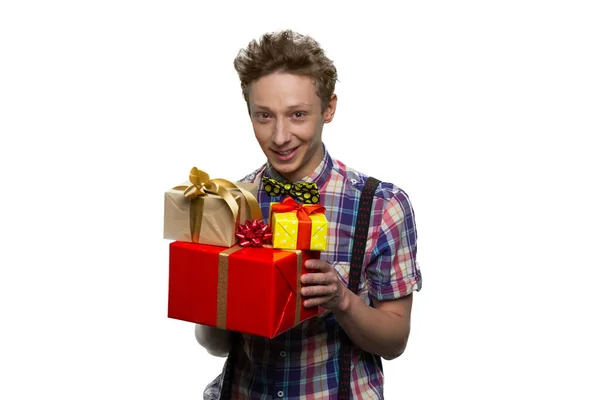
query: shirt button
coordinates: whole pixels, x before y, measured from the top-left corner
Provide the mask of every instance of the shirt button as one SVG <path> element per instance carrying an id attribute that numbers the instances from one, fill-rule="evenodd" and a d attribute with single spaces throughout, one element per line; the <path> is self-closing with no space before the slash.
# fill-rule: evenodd
<path id="1" fill-rule="evenodd" d="M 285 351 L 281 351 L 280 354 L 281 357 L 285 357 L 286 355 Z"/>
<path id="2" fill-rule="evenodd" d="M 278 394 L 278 397 L 282 398 L 284 394 L 283 391 L 278 391 L 277 396 Z"/>

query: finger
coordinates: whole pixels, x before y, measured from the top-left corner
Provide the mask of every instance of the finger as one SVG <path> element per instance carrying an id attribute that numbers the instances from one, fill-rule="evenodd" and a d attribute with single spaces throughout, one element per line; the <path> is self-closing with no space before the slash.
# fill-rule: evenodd
<path id="1" fill-rule="evenodd" d="M 331 284 L 329 285 L 323 285 L 304 287 L 301 290 L 301 295 L 307 297 L 325 297 L 329 298 L 335 294 L 337 289 L 337 285 Z"/>
<path id="2" fill-rule="evenodd" d="M 326 305 L 332 300 L 328 297 L 314 297 L 312 298 L 306 299 L 303 303 L 305 307 L 310 308 L 320 306 L 327 308 L 327 306 Z"/>
<path id="3" fill-rule="evenodd" d="M 337 277 L 330 273 L 322 273 L 307 273 L 301 276 L 301 283 L 307 285 L 327 285 L 332 283 L 336 281 Z"/>
<path id="4" fill-rule="evenodd" d="M 311 259 L 312 260 L 307 260 L 305 263 L 305 267 L 308 269 L 318 270 L 325 271 L 329 269 L 330 265 L 330 264 L 323 260 L 319 260 Z"/>

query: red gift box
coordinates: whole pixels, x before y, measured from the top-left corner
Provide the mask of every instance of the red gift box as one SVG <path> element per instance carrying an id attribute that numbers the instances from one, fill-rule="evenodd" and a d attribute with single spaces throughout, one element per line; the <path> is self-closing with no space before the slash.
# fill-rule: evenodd
<path id="1" fill-rule="evenodd" d="M 270 338 L 274 337 L 290 329 L 309 318 L 317 315 L 317 307 L 305 309 L 300 292 L 300 275 L 306 272 L 304 262 L 309 259 L 319 259 L 319 252 L 309 251 L 234 246 L 229 248 L 195 243 L 175 241 L 170 244 L 169 272 L 168 317 L 172 318 Z"/>

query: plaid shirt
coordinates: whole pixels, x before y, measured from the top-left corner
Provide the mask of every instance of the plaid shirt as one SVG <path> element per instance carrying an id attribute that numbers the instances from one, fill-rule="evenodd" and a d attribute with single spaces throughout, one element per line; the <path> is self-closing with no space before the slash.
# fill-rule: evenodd
<path id="1" fill-rule="evenodd" d="M 331 312 L 320 309 L 319 315 L 272 339 L 243 334 L 243 349 L 236 364 L 233 387 L 233 398 L 258 400 L 277 399 L 330 399 L 338 393 L 338 351 L 340 343 L 336 328 L 337 322 Z M 406 193 L 391 183 L 381 182 L 375 193 L 362 277 L 359 286 L 359 295 L 367 304 L 371 304 L 370 296 L 382 300 L 397 299 L 421 288 L 421 273 L 416 259 L 417 237 L 413 209 Z M 367 177 L 331 157 L 323 144 L 325 157 L 315 171 L 303 180 L 316 182 L 321 194 L 320 204 L 326 208 L 326 215 L 329 225 L 327 249 L 321 252 L 321 258 L 333 264 L 345 286 L 349 277 L 354 222 L 358 211 L 359 198 Z M 383 372 L 380 360 L 354 346 L 352 350 L 351 399 L 383 399 Z M 258 198 L 264 216 L 268 216 L 270 201 L 282 201 L 284 196 L 270 198 L 262 189 L 261 176 L 286 181 L 267 163 L 241 181 L 259 183 Z M 204 399 L 218 399 L 221 382 L 221 374 L 205 390 Z"/>

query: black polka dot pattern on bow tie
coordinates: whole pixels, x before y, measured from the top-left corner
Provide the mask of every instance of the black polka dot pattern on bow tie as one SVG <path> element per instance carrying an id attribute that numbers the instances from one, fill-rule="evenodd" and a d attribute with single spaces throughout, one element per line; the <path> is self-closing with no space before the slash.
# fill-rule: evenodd
<path id="1" fill-rule="evenodd" d="M 290 183 L 280 182 L 272 178 L 262 177 L 265 192 L 270 196 L 274 197 L 282 195 L 289 195 L 297 201 L 304 204 L 318 204 L 320 199 L 318 188 L 315 182 L 310 182 Z"/>

